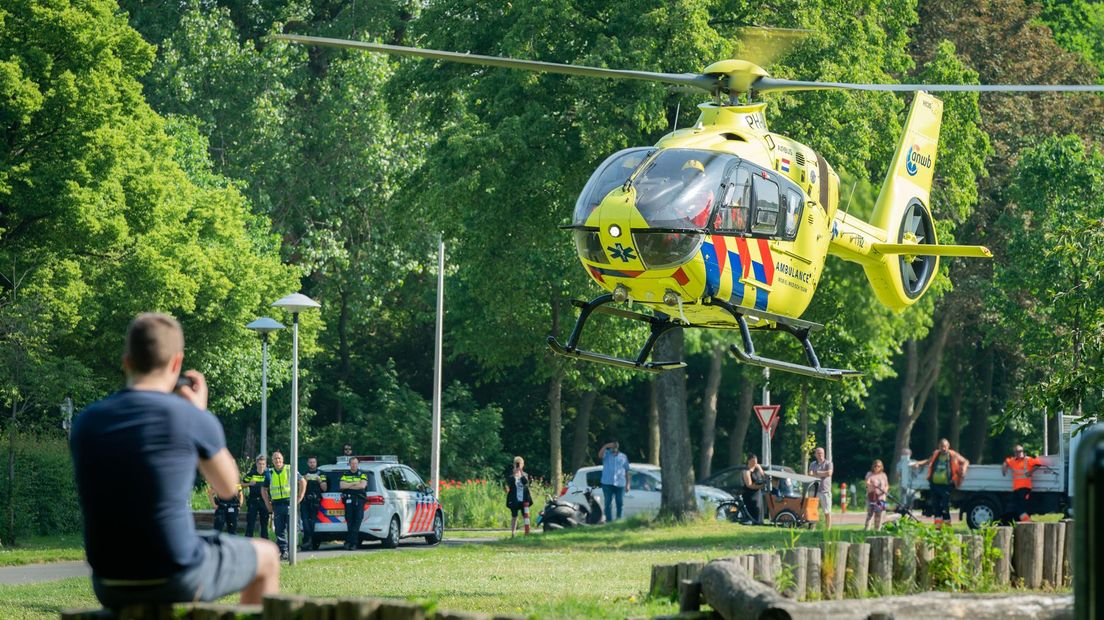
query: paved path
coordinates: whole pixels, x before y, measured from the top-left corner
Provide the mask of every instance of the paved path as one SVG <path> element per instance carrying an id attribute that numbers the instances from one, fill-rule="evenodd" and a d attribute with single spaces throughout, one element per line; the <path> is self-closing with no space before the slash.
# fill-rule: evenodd
<path id="1" fill-rule="evenodd" d="M 84 562 L 71 561 L 4 567 L 0 567 L 0 586 L 39 583 L 54 581 L 76 577 L 89 577 L 91 573 L 90 567 Z M 298 559 L 305 560 L 332 559 L 350 553 L 358 554 L 387 552 L 392 550 L 383 549 L 379 544 L 369 543 L 362 548 L 354 551 L 344 551 L 339 543 L 325 544 L 317 551 L 299 552 Z M 481 544 L 498 540 L 499 538 L 483 536 L 471 536 L 479 532 L 464 532 L 464 537 L 446 537 L 440 546 L 459 546 L 471 544 Z M 421 538 L 401 541 L 397 551 L 407 551 L 428 548 Z"/>

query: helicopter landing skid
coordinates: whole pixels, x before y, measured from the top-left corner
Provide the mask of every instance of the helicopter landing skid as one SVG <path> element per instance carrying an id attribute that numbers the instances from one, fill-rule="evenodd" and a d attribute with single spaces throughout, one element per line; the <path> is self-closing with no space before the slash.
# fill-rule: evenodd
<path id="1" fill-rule="evenodd" d="M 852 370 L 828 368 L 822 367 L 809 338 L 810 332 L 818 328 L 817 324 L 794 320 L 792 325 L 782 317 L 771 317 L 777 319 L 772 326 L 758 329 L 780 331 L 792 335 L 801 343 L 809 365 L 798 364 L 756 355 L 750 329 L 744 314 L 736 307 L 726 302 L 714 299 L 712 304 L 723 308 L 733 315 L 738 323 L 743 343 L 743 349 L 736 345 L 731 345 L 730 350 L 737 359 L 748 364 L 818 378 L 837 381 L 862 376 L 860 372 Z"/>
<path id="2" fill-rule="evenodd" d="M 554 353 L 562 356 L 658 374 L 664 371 L 685 367 L 686 363 L 677 361 L 665 362 L 647 362 L 655 343 L 663 333 L 681 326 L 662 317 L 652 316 L 626 310 L 605 307 L 614 300 L 612 294 L 604 294 L 588 302 L 572 300 L 572 304 L 580 308 L 580 315 L 566 345 L 561 345 L 554 336 L 548 336 L 547 343 Z M 577 348 L 584 325 L 591 314 L 596 311 L 605 314 L 647 322 L 650 327 L 649 337 L 638 353 L 636 359 L 632 360 L 584 350 Z"/>

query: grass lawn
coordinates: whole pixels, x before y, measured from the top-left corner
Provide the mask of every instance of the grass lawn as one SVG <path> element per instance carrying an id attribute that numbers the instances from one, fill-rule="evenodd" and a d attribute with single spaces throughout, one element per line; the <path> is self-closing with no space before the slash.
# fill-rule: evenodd
<path id="1" fill-rule="evenodd" d="M 0 547 L 0 566 L 12 566 L 37 563 L 80 560 L 84 559 L 83 543 L 82 536 L 78 534 L 46 537 L 32 537 L 19 540 L 14 547 Z"/>
<path id="2" fill-rule="evenodd" d="M 814 545 L 823 539 L 821 532 L 745 526 L 705 521 L 679 526 L 664 526 L 637 519 L 611 525 L 506 539 L 484 544 L 353 554 L 331 553 L 329 558 L 302 562 L 282 572 L 282 592 L 325 597 L 393 597 L 432 602 L 442 609 L 555 617 L 619 618 L 677 612 L 676 603 L 644 600 L 652 564 L 692 560 L 704 560 L 736 554 L 742 549 L 790 546 L 792 533 L 798 545 Z M 0 618 L 56 618 L 61 608 L 97 606 L 86 578 L 26 586 L 0 586 Z M 846 540 L 865 538 L 862 528 L 850 526 L 833 529 L 833 539 Z M 473 534 L 457 532 L 457 538 Z"/>

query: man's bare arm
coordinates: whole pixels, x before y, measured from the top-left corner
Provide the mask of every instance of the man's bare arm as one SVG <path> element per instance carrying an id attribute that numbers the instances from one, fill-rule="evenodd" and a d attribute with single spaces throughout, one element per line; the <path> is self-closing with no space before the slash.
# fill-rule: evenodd
<path id="1" fill-rule="evenodd" d="M 299 481 L 297 499 L 298 502 L 302 502 L 303 498 L 304 498 L 307 486 L 306 480 L 300 476 Z"/>
<path id="2" fill-rule="evenodd" d="M 237 466 L 233 458 L 227 449 L 223 448 L 209 459 L 200 459 L 199 464 L 200 472 L 218 497 L 225 500 L 231 500 L 238 494 L 239 474 Z"/>

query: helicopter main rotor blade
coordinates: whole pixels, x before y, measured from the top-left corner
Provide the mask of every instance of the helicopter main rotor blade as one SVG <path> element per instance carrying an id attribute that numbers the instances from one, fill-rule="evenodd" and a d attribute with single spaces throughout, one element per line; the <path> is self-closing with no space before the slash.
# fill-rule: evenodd
<path id="1" fill-rule="evenodd" d="M 761 77 L 752 83 L 752 89 L 760 92 L 779 91 L 838 90 L 909 92 L 921 91 L 932 92 L 1104 92 L 1104 85 L 1028 85 L 1006 84 L 993 85 L 975 84 L 885 84 L 800 81 L 765 77 Z"/>
<path id="2" fill-rule="evenodd" d="M 712 93 L 720 87 L 718 79 L 704 75 L 691 73 L 679 74 L 603 68 L 473 54 L 452 52 L 332 38 L 279 34 L 272 38 L 308 45 L 367 51 L 402 56 L 416 57 L 478 65 L 522 69 L 531 71 L 590 77 L 631 79 L 687 86 Z"/>

